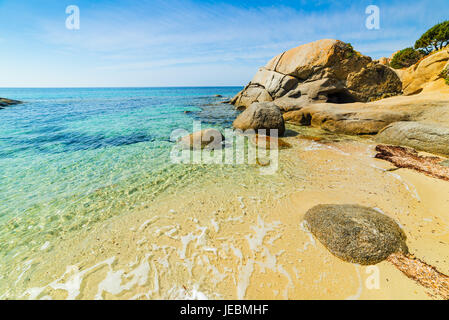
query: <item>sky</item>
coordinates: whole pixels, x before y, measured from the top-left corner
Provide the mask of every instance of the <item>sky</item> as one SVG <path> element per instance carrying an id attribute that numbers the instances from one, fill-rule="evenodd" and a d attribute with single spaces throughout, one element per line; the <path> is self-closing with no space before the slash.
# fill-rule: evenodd
<path id="1" fill-rule="evenodd" d="M 449 0 L 368 0 L 354 1 L 336 0 L 220 1 L 202 0 L 96 0 L 0 0 L 0 87 L 136 87 L 181 86 L 241 86 L 249 82 L 259 67 L 265 65 L 273 56 L 299 45 L 325 38 L 332 38 L 351 43 L 355 49 L 376 59 L 412 45 L 430 27 L 449 18 Z M 368 15 L 365 10 L 370 4 L 379 7 L 379 29 L 369 29 L 365 26 Z M 79 7 L 79 29 L 68 29 L 65 22 L 71 15 L 66 13 L 66 8 L 72 5 Z"/>

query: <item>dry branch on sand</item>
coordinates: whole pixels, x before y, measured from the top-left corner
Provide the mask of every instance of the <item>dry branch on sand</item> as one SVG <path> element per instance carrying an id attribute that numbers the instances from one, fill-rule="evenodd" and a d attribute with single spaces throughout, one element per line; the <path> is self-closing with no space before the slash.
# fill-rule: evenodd
<path id="1" fill-rule="evenodd" d="M 444 180 L 449 181 L 449 167 L 444 166 L 441 164 L 445 159 L 433 156 L 420 156 L 416 150 L 398 146 L 378 145 L 376 148 L 377 153 L 375 157 L 376 158 L 388 161 L 392 163 L 399 168 L 406 168 L 418 171 L 424 173 L 429 176 Z"/>
<path id="2" fill-rule="evenodd" d="M 449 277 L 443 274 L 433 267 L 420 260 L 401 253 L 394 253 L 387 258 L 387 261 L 391 263 L 409 278 L 415 281 L 424 287 L 431 290 L 434 296 L 449 300 Z"/>

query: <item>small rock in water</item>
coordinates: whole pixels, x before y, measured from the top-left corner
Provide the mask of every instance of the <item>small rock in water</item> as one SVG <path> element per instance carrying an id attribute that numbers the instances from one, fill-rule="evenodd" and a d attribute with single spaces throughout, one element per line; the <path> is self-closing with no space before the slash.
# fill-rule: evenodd
<path id="1" fill-rule="evenodd" d="M 23 103 L 20 101 L 3 98 L 0 98 L 0 108 L 1 106 L 3 110 L 3 107 L 19 104 Z"/>
<path id="2" fill-rule="evenodd" d="M 219 130 L 209 128 L 201 131 L 195 132 L 189 135 L 183 137 L 178 140 L 178 142 L 182 147 L 186 149 L 197 150 L 208 148 L 217 148 L 221 145 L 225 138 Z"/>
<path id="3" fill-rule="evenodd" d="M 300 139 L 309 140 L 317 142 L 324 140 L 324 138 L 315 136 L 303 135 L 302 135 L 298 137 Z"/>
<path id="4" fill-rule="evenodd" d="M 383 261 L 394 253 L 401 253 L 408 254 L 408 249 L 406 243 L 406 235 L 395 221 L 387 216 L 380 213 L 374 209 L 357 205 L 318 205 L 307 212 L 304 219 L 307 223 L 313 235 L 333 254 L 344 261 L 365 265 L 371 265 L 379 263 Z"/>
<path id="5" fill-rule="evenodd" d="M 234 120 L 233 125 L 234 129 L 239 129 L 243 131 L 250 130 L 266 130 L 266 135 L 271 135 L 271 129 L 277 130 L 277 136 L 283 136 L 285 132 L 285 125 L 284 120 L 282 116 L 281 110 L 273 103 L 254 103 Z"/>
<path id="6" fill-rule="evenodd" d="M 255 134 L 250 140 L 251 143 L 256 146 L 265 149 L 288 149 L 292 147 L 293 146 L 289 143 L 280 138 L 275 138 L 268 136 L 261 135 Z"/>

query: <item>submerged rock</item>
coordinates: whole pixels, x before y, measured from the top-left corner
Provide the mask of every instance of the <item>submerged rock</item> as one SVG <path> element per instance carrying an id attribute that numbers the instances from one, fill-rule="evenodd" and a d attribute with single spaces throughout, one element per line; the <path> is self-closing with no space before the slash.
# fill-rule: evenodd
<path id="1" fill-rule="evenodd" d="M 237 107 L 248 108 L 253 102 L 273 102 L 284 111 L 294 110 L 311 103 L 323 102 L 346 103 L 358 101 L 366 101 L 399 94 L 402 88 L 401 81 L 394 71 L 384 65 L 372 62 L 371 58 L 362 55 L 354 50 L 351 45 L 338 40 L 326 39 L 296 47 L 275 57 L 264 67 L 260 68 L 249 84 L 230 101 Z"/>
<path id="2" fill-rule="evenodd" d="M 280 110 L 277 106 L 272 103 L 254 103 L 247 109 L 237 117 L 233 124 L 234 128 L 239 129 L 244 131 L 249 129 L 258 130 L 263 129 L 267 129 L 266 135 L 270 135 L 270 129 L 278 129 L 278 136 L 282 136 L 285 132 L 285 125 L 284 120 L 282 114 Z"/>
<path id="3" fill-rule="evenodd" d="M 204 129 L 206 130 L 199 131 L 183 137 L 178 140 L 178 142 L 183 148 L 196 150 L 208 148 L 216 148 L 220 146 L 224 140 L 224 137 L 220 131 L 215 129 Z"/>
<path id="4" fill-rule="evenodd" d="M 401 253 L 408 254 L 408 249 L 406 243 L 406 235 L 394 220 L 384 215 L 373 209 L 357 205 L 318 205 L 307 212 L 304 219 L 307 222 L 311 232 L 332 254 L 345 261 L 365 265 L 371 265 L 379 263 L 387 258 L 394 253 Z"/>
<path id="5" fill-rule="evenodd" d="M 256 146 L 260 148 L 269 149 L 286 149 L 293 148 L 291 144 L 283 140 L 283 139 L 260 135 L 256 134 L 250 140 L 251 143 Z"/>

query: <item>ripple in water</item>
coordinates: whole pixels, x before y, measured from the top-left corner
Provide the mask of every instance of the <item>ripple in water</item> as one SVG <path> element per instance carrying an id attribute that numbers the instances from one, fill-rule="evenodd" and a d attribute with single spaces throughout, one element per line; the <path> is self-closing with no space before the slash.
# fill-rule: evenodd
<path id="1" fill-rule="evenodd" d="M 12 270 L 21 255 L 32 249 L 38 249 L 45 243 L 51 243 L 59 236 L 147 205 L 158 195 L 201 177 L 208 169 L 200 166 L 192 167 L 169 164 L 169 154 L 173 144 L 169 140 L 172 130 L 180 128 L 191 131 L 193 120 L 201 120 L 205 126 L 221 129 L 230 127 L 236 113 L 232 106 L 223 103 L 215 94 L 230 98 L 241 89 L 237 88 L 156 88 L 98 89 L 1 89 L 0 96 L 21 99 L 27 103 L 0 110 L 3 124 L 0 128 L 0 165 L 2 182 L 0 186 L 0 253 L 3 268 Z"/>

